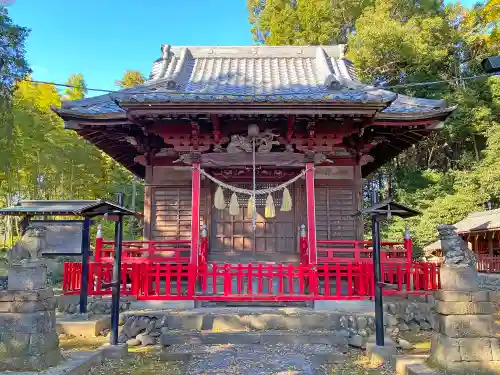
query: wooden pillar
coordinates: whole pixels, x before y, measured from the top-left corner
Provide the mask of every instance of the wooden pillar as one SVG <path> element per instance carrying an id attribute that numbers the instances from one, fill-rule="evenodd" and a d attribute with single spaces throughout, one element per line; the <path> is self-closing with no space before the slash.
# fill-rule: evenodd
<path id="1" fill-rule="evenodd" d="M 488 246 L 488 254 L 491 258 L 493 255 L 493 248 L 494 250 L 493 240 L 494 232 L 488 232 L 487 236 Z"/>
<path id="2" fill-rule="evenodd" d="M 200 237 L 200 191 L 201 187 L 200 164 L 199 162 L 194 162 L 192 169 L 192 204 L 191 227 L 191 255 L 190 264 L 198 266 L 198 260 Z"/>
<path id="3" fill-rule="evenodd" d="M 307 234 L 309 254 L 309 265 L 315 265 L 317 260 L 316 226 L 315 207 L 315 195 L 314 172 L 314 163 L 306 163 L 306 171 L 305 175 L 306 185 L 307 218 Z"/>
<path id="4" fill-rule="evenodd" d="M 146 176 L 144 190 L 144 198 L 143 233 L 143 240 L 148 241 L 153 240 L 152 235 L 152 227 L 154 220 L 152 216 L 153 214 L 152 203 L 153 205 L 153 187 L 150 185 L 153 183 L 153 179 L 154 167 L 149 165 L 146 168 Z"/>

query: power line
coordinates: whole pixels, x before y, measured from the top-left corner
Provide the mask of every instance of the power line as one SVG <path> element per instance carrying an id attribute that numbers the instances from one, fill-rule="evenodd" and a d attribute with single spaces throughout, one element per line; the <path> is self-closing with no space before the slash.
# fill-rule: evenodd
<path id="1" fill-rule="evenodd" d="M 462 77 L 453 79 L 436 81 L 431 81 L 415 83 L 411 83 L 398 85 L 386 86 L 376 86 L 376 87 L 388 89 L 391 88 L 402 88 L 407 87 L 422 86 L 438 84 L 442 83 L 455 82 L 459 81 L 475 79 L 489 77 L 497 75 L 493 73 L 494 74 L 486 74 L 467 77 Z"/>
<path id="2" fill-rule="evenodd" d="M 424 86 L 468 80 L 484 78 L 494 76 L 500 76 L 497 74 L 494 73 L 490 74 L 485 74 L 444 80 L 420 82 L 387 86 L 373 86 L 371 87 L 382 89 L 402 88 L 409 87 Z M 83 88 L 87 91 L 101 92 L 106 93 L 122 93 L 122 90 L 113 90 L 93 88 L 84 87 L 63 83 L 59 83 L 27 79 L 22 79 L 19 81 L 31 82 L 31 83 L 52 85 L 57 87 L 76 88 Z M 199 92 L 195 93 L 191 92 L 173 91 L 166 92 L 171 95 L 183 95 L 187 94 L 196 95 L 226 95 L 225 93 L 221 93 Z M 277 96 L 295 95 L 298 93 L 282 93 L 278 94 L 263 94 L 258 96 Z M 238 94 L 228 93 L 227 95 L 246 97 L 256 95 L 246 94 Z M 148 94 L 145 92 L 139 92 L 127 91 L 126 93 L 130 95 L 141 94 Z M 12 75 L 0 74 L 0 76 L 7 77 L 13 77 Z"/>

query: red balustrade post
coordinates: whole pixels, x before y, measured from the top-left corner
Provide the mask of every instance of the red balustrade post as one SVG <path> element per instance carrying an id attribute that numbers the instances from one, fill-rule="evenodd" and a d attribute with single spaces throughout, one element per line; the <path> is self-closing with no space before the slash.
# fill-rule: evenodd
<path id="1" fill-rule="evenodd" d="M 317 257 L 316 229 L 315 206 L 315 194 L 314 171 L 314 163 L 306 163 L 306 170 L 305 174 L 306 186 L 307 214 L 307 236 L 308 240 L 309 262 L 310 265 L 316 265 Z"/>
<path id="2" fill-rule="evenodd" d="M 95 250 L 94 258 L 96 262 L 100 262 L 102 258 L 103 243 L 103 239 L 102 226 L 100 223 L 97 228 L 97 233 L 96 237 Z"/>
<path id="3" fill-rule="evenodd" d="M 201 178 L 200 173 L 200 162 L 195 162 L 192 166 L 192 205 L 191 228 L 191 253 L 190 264 L 197 266 L 198 264 L 198 257 L 200 237 L 200 182 Z"/>
<path id="4" fill-rule="evenodd" d="M 413 261 L 412 241 L 411 235 L 409 229 L 408 224 L 406 224 L 406 228 L 404 234 L 404 245 L 406 252 L 406 256 L 407 264 L 410 265 Z"/>

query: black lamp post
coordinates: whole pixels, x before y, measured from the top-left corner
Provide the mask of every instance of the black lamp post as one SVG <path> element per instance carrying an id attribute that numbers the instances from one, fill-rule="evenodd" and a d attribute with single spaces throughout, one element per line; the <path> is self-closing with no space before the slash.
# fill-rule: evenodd
<path id="1" fill-rule="evenodd" d="M 111 318 L 111 345 L 118 345 L 118 331 L 119 321 L 120 299 L 121 277 L 121 260 L 122 250 L 123 228 L 123 215 L 119 213 L 115 225 L 115 242 L 114 261 L 112 281 L 112 295 Z M 120 207 L 123 207 L 123 193 L 119 193 L 117 196 L 117 202 Z"/>
<path id="2" fill-rule="evenodd" d="M 376 189 L 373 189 L 371 198 L 372 206 L 367 209 L 362 210 L 357 214 L 366 215 L 371 215 L 373 251 L 374 283 L 375 322 L 376 338 L 376 345 L 380 346 L 384 346 L 384 333 L 383 310 L 383 291 L 382 274 L 380 256 L 380 249 L 381 245 L 379 219 L 389 219 L 393 216 L 407 218 L 419 215 L 419 212 L 396 202 L 391 197 L 378 203 L 378 193 Z"/>

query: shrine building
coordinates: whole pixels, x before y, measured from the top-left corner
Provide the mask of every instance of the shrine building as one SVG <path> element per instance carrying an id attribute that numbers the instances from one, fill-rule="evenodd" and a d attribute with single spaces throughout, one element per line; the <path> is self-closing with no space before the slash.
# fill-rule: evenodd
<path id="1" fill-rule="evenodd" d="M 321 241 L 337 241 L 345 247 L 347 243 L 363 240 L 363 224 L 360 216 L 353 216 L 363 204 L 362 180 L 382 165 L 442 127 L 445 119 L 455 109 L 443 101 L 410 97 L 361 83 L 356 77 L 353 64 L 344 57 L 345 46 L 274 46 L 200 47 L 162 45 L 160 57 L 153 63 L 149 81 L 135 87 L 77 101 L 67 101 L 53 110 L 65 121 L 65 126 L 96 146 L 145 182 L 144 241 L 188 241 L 190 245 L 190 263 L 239 264 L 314 264 L 329 257 L 321 254 Z M 202 249 L 200 243 L 205 238 L 206 248 Z"/>

